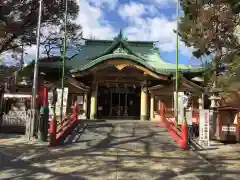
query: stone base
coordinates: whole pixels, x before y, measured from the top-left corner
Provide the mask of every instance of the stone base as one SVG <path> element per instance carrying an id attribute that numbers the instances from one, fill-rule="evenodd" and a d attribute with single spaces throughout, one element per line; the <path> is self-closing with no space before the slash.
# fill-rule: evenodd
<path id="1" fill-rule="evenodd" d="M 78 115 L 78 119 L 81 119 L 86 120 L 87 118 L 88 117 L 84 114 L 80 114 L 82 115 Z"/>
<path id="2" fill-rule="evenodd" d="M 90 114 L 90 120 L 95 120 L 96 118 L 96 114 Z"/>
<path id="3" fill-rule="evenodd" d="M 140 120 L 148 120 L 148 116 L 146 115 L 141 115 L 140 118 Z"/>

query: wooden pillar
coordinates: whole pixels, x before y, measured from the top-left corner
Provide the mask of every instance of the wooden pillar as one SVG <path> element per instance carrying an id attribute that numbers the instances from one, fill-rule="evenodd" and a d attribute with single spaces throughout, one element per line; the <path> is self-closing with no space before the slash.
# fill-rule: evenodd
<path id="1" fill-rule="evenodd" d="M 98 90 L 97 85 L 94 85 L 92 89 L 91 95 L 90 114 L 90 119 L 96 119 L 97 111 L 97 92 Z"/>
<path id="2" fill-rule="evenodd" d="M 142 120 L 148 120 L 148 93 L 147 84 L 145 80 L 141 85 L 142 85 L 141 88 L 141 110 L 140 115 L 141 113 L 140 118 Z"/>
<path id="3" fill-rule="evenodd" d="M 153 120 L 154 118 L 154 94 L 151 93 L 150 106 L 150 120 Z"/>
<path id="4" fill-rule="evenodd" d="M 124 112 L 124 116 L 128 116 L 128 111 L 127 106 L 128 108 L 127 103 L 128 97 L 128 93 L 125 93 L 125 106 L 124 110 L 125 108 Z"/>
<path id="5" fill-rule="evenodd" d="M 239 144 L 240 142 L 240 114 L 238 111 L 237 115 L 236 119 L 237 118 L 236 122 L 237 120 L 236 125 L 237 123 L 236 134 L 236 140 Z"/>
<path id="6" fill-rule="evenodd" d="M 203 102 L 201 98 L 199 98 L 198 101 L 198 108 L 199 110 L 203 109 Z"/>
<path id="7" fill-rule="evenodd" d="M 109 116 L 112 116 L 112 91 L 110 91 L 110 109 Z"/>

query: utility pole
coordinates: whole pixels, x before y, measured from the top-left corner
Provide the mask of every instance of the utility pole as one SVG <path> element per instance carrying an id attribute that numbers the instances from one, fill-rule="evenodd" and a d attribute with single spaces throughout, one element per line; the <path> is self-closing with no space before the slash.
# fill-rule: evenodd
<path id="1" fill-rule="evenodd" d="M 63 105 L 64 89 L 64 85 L 65 71 L 65 67 L 66 53 L 67 37 L 67 16 L 68 4 L 68 0 L 65 0 L 65 8 L 64 25 L 64 40 L 63 45 L 62 62 L 62 69 L 61 86 L 62 91 L 61 94 L 61 103 L 60 118 L 61 122 L 63 119 Z"/>
<path id="2" fill-rule="evenodd" d="M 37 36 L 36 40 L 37 44 L 36 43 L 37 48 L 36 53 L 36 57 L 34 67 L 34 75 L 33 79 L 32 94 L 32 102 L 31 106 L 32 110 L 32 117 L 30 124 L 30 130 L 28 138 L 30 139 L 30 138 L 34 137 L 35 133 L 35 131 L 37 120 L 37 101 L 36 101 L 38 90 L 38 80 L 39 64 L 40 46 L 40 30 L 41 26 L 42 10 L 42 1 L 44 0 L 39 0 L 39 6 L 38 19 L 37 32 Z"/>
<path id="3" fill-rule="evenodd" d="M 176 37 L 176 70 L 175 75 L 176 73 L 175 78 L 175 92 L 176 90 L 175 99 L 175 106 L 176 104 L 175 111 L 175 121 L 177 127 L 178 124 L 178 112 L 179 114 L 178 109 L 179 109 L 178 106 L 178 99 L 179 83 L 179 39 L 178 35 L 179 29 L 178 25 L 179 19 L 179 0 L 177 0 L 176 11 L 177 24 Z"/>

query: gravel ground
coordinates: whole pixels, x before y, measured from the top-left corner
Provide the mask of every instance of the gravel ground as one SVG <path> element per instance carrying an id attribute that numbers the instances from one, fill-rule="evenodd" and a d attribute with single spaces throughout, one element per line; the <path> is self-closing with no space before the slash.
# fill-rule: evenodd
<path id="1" fill-rule="evenodd" d="M 62 142 L 60 146 L 53 148 L 48 148 L 38 144 L 25 143 L 23 144 L 20 140 L 13 143 L 9 140 L 6 144 L 4 138 L 0 139 L 0 179 L 34 179 L 48 179 L 59 180 L 63 179 L 92 180 L 162 180 L 172 179 L 174 180 L 181 179 L 219 179 L 237 179 L 237 173 L 234 169 L 230 169 L 222 175 L 220 168 L 214 166 L 199 158 L 199 154 L 191 151 L 184 151 L 180 150 L 164 128 L 157 128 L 154 123 L 138 121 L 122 121 L 111 120 L 107 121 L 86 121 L 77 125 L 69 136 Z"/>

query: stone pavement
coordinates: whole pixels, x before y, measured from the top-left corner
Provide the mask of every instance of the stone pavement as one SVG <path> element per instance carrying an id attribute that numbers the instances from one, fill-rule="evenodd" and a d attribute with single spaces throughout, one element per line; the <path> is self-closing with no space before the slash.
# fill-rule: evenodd
<path id="1" fill-rule="evenodd" d="M 210 147 L 208 148 L 210 149 L 202 150 L 198 151 L 197 153 L 211 164 L 215 166 L 217 170 L 221 173 L 222 178 L 229 179 L 240 179 L 240 144 L 231 144 L 225 145 L 221 143 L 212 142 Z"/>
<path id="2" fill-rule="evenodd" d="M 10 143 L 6 144 L 0 146 L 0 179 L 48 179 L 59 180 L 63 179 L 90 180 L 164 180 L 170 179 L 174 180 L 181 179 L 215 179 L 238 179 L 237 176 L 232 178 L 223 177 L 217 168 L 201 159 L 196 152 L 188 151 L 184 151 L 180 150 L 170 137 L 166 129 L 156 128 L 154 124 L 149 122 L 135 121 L 116 121 L 85 121 L 89 123 L 78 124 L 72 133 L 67 137 L 62 145 L 55 148 L 47 148 L 37 144 L 25 144 L 26 150 L 20 141 L 14 145 Z M 227 173 L 232 174 L 237 172 L 229 170 Z"/>

